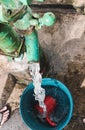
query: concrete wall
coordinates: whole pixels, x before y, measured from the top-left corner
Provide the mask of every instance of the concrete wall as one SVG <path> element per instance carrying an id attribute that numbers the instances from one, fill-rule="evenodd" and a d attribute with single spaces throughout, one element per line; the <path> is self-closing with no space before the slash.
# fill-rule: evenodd
<path id="1" fill-rule="evenodd" d="M 83 64 L 85 59 L 84 57 L 85 55 L 85 33 L 84 35 L 85 29 L 85 16 L 83 15 L 70 15 L 72 14 L 58 15 L 57 13 L 56 18 L 58 17 L 58 18 L 54 26 L 52 27 L 45 27 L 41 30 L 39 32 L 39 36 L 40 42 L 48 56 L 50 63 L 50 64 L 54 66 L 54 71 L 58 73 L 68 71 L 68 67 L 69 63 L 75 62 L 79 64 Z M 42 37 L 43 34 L 43 39 Z"/>

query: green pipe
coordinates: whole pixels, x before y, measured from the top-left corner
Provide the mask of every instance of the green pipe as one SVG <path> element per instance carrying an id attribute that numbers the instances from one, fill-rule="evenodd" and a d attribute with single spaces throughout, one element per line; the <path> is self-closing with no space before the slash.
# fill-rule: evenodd
<path id="1" fill-rule="evenodd" d="M 18 52 L 18 48 L 19 49 L 21 45 L 21 41 L 19 35 L 8 25 L 0 23 L 0 48 L 4 53 L 9 54 L 14 53 L 14 55 L 18 54 L 15 52 Z"/>
<path id="2" fill-rule="evenodd" d="M 19 5 L 17 4 L 21 5 L 19 4 L 28 5 L 32 3 L 32 1 L 35 1 L 33 0 L 0 0 L 1 5 L 2 3 L 6 8 L 10 8 L 9 7 L 13 9 L 14 7 L 15 9 L 17 5 Z M 36 1 L 40 2 L 44 2 L 44 0 L 35 0 Z"/>
<path id="3" fill-rule="evenodd" d="M 31 34 L 25 35 L 25 41 L 27 56 L 28 62 L 38 62 L 39 60 L 39 45 L 38 36 L 36 31 L 33 31 Z"/>

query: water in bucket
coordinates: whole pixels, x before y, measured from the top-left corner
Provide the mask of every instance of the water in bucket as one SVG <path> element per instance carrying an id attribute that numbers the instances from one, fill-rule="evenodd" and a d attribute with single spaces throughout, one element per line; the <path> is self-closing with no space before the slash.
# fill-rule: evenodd
<path id="1" fill-rule="evenodd" d="M 64 117 L 65 118 L 69 111 L 69 107 L 70 103 L 69 105 L 69 99 L 68 99 L 66 94 L 58 87 L 50 86 L 51 85 L 47 86 L 41 86 L 45 88 L 46 93 L 46 97 L 50 96 L 54 98 L 52 99 L 55 99 L 57 104 L 54 109 L 55 110 L 51 112 L 53 113 L 51 113 L 49 118 L 50 118 L 51 121 L 55 122 L 56 125 L 60 123 L 62 120 L 63 122 Z M 46 124 L 44 125 L 50 125 L 48 124 L 47 123 L 45 119 L 43 123 Z M 50 103 L 49 105 L 51 105 Z"/>

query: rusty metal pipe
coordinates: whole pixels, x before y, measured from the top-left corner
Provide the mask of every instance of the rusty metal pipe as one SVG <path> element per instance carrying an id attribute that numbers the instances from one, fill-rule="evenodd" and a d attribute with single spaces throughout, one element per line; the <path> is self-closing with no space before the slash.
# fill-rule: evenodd
<path id="1" fill-rule="evenodd" d="M 65 14 L 70 13 L 75 14 L 76 13 L 76 9 L 71 5 L 67 5 L 57 4 L 31 4 L 30 7 L 31 7 L 33 11 L 44 13 L 44 12 L 48 12 L 50 9 L 50 12 L 56 13 L 60 13 Z"/>

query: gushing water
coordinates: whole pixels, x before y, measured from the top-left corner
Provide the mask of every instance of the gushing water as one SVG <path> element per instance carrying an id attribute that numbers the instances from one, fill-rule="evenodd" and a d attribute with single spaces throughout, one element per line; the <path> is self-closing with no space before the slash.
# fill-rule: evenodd
<path id="1" fill-rule="evenodd" d="M 38 63 L 30 63 L 29 66 L 30 73 L 32 77 L 34 88 L 34 95 L 35 93 L 34 97 L 35 95 L 35 100 L 38 100 L 39 104 L 39 106 L 43 108 L 43 112 L 44 112 L 43 116 L 47 115 L 46 114 L 46 107 L 44 103 L 45 97 L 45 89 L 41 87 L 42 77 L 42 75 L 40 73 L 40 64 Z"/>

